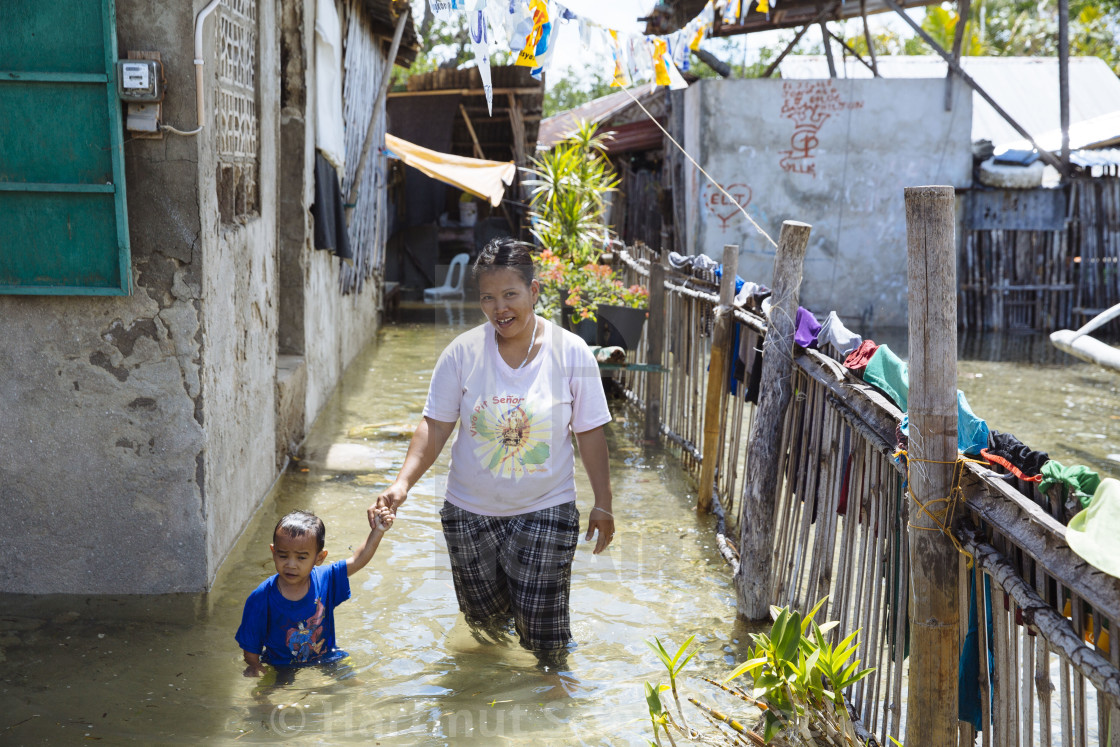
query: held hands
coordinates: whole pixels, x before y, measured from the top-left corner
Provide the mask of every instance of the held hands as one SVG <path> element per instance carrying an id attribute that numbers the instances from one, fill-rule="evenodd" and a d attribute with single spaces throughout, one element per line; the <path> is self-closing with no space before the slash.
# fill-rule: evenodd
<path id="1" fill-rule="evenodd" d="M 598 535 L 593 554 L 599 554 L 608 547 L 614 537 L 614 523 L 613 516 L 608 510 L 595 506 L 589 513 L 588 528 L 585 540 L 591 540 L 597 529 Z"/>
<path id="2" fill-rule="evenodd" d="M 376 502 L 367 509 L 367 516 L 371 529 L 378 529 L 378 518 L 382 517 L 381 521 L 384 525 L 383 529 L 387 530 L 391 525 L 397 509 L 407 498 L 407 488 L 394 482 L 378 496 Z M 389 517 L 388 521 L 383 520 L 385 516 Z"/>
<path id="3" fill-rule="evenodd" d="M 388 531 L 391 528 L 395 518 L 393 514 L 388 508 L 376 506 L 371 509 L 372 513 L 371 528 L 384 532 Z"/>

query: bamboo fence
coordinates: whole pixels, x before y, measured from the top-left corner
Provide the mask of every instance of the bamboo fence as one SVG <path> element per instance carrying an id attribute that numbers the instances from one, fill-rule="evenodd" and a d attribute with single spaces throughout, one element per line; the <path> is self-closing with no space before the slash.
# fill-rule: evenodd
<path id="1" fill-rule="evenodd" d="M 805 611 L 827 595 L 821 618 L 839 620 L 834 637 L 860 629 L 858 657 L 876 672 L 851 689 L 850 704 L 865 728 L 886 746 L 890 736 L 904 741 L 910 582 L 906 473 L 896 454 L 896 427 L 903 415 L 888 398 L 841 367 L 833 351 L 799 350 L 794 358 L 793 395 L 781 434 L 781 465 L 773 539 L 772 603 Z M 1120 644 L 1101 640 L 1120 623 L 1120 580 L 1096 571 L 1075 556 L 1063 539 L 1069 511 L 1059 500 L 1039 493 L 1031 483 L 1011 482 L 989 466 L 962 462 L 961 501 L 954 513 L 953 535 L 964 551 L 959 558 L 961 644 L 968 631 L 970 583 L 990 591 L 991 606 L 979 604 L 979 649 L 992 657 L 980 656 L 983 727 L 980 735 L 960 721 L 960 745 L 1091 745 L 1120 744 Z M 696 478 L 708 449 L 701 444 L 713 321 L 720 296 L 713 276 L 665 270 L 664 324 L 651 322 L 646 329 L 662 336 L 663 360 L 648 361 L 645 344 L 630 353 L 635 365 L 616 373 L 616 379 L 631 400 L 649 411 L 651 400 L 660 402 L 658 429 L 679 452 L 684 468 Z M 733 568 L 741 562 L 735 547 L 746 480 L 751 478 L 745 450 L 755 413 L 743 382 L 734 394 L 725 394 L 712 510 L 718 515 L 717 544 Z M 766 332 L 766 319 L 752 310 L 733 309 L 739 348 L 728 353 L 732 360 L 759 345 Z M 626 283 L 647 283 L 657 253 L 641 245 L 616 255 Z"/>
<path id="2" fill-rule="evenodd" d="M 998 229 L 973 230 L 966 233 L 961 248 L 959 298 L 961 328 L 970 329 L 1028 329 L 1042 331 L 1077 327 L 1101 311 L 1120 302 L 1120 179 L 1108 177 L 1091 179 L 1074 179 L 1069 186 L 1067 226 L 1060 230 L 1020 230 Z"/>

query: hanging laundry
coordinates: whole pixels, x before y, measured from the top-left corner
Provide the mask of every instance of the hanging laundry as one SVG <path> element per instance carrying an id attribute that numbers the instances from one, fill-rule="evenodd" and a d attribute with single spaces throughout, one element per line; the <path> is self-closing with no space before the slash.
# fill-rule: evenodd
<path id="1" fill-rule="evenodd" d="M 1011 434 L 991 431 L 988 446 L 979 453 L 985 460 L 1003 467 L 1020 479 L 1031 482 L 1042 482 L 1041 469 L 1050 460 L 1047 453 L 1033 450 Z"/>
<path id="2" fill-rule="evenodd" d="M 975 415 L 971 409 L 963 392 L 957 389 L 958 419 L 958 442 L 957 447 L 960 452 L 970 456 L 982 455 L 984 449 L 988 446 L 990 440 L 988 424 L 984 420 Z M 899 426 L 899 432 L 903 438 L 908 439 L 909 422 L 907 413 L 903 418 Z"/>
<path id="3" fill-rule="evenodd" d="M 844 367 L 857 374 L 862 375 L 868 363 L 877 349 L 877 344 L 872 340 L 868 339 L 862 341 L 856 349 L 849 353 L 843 363 Z"/>
<path id="4" fill-rule="evenodd" d="M 867 365 L 863 375 L 864 381 L 877 387 L 896 404 L 902 412 L 906 412 L 908 408 L 908 365 L 892 352 L 887 344 L 879 345 Z"/>
<path id="5" fill-rule="evenodd" d="M 746 281 L 737 292 L 733 302 L 734 306 L 755 310 L 760 308 L 763 300 L 770 297 L 771 293 L 770 289 L 763 285 L 749 281 Z"/>
<path id="6" fill-rule="evenodd" d="M 817 348 L 817 336 L 822 326 L 813 315 L 813 314 L 803 307 L 799 307 L 797 313 L 795 324 L 794 342 L 803 348 Z"/>
<path id="7" fill-rule="evenodd" d="M 972 724 L 974 730 L 983 731 L 983 711 L 979 673 L 980 669 L 979 622 L 976 581 L 976 573 L 969 573 L 969 600 L 968 625 L 959 660 L 958 671 L 958 720 Z M 986 630 L 987 654 L 988 662 L 986 672 L 994 671 L 994 643 L 990 580 L 988 574 L 983 574 Z M 994 694 L 994 683 L 989 680 L 989 704 Z"/>
<path id="8" fill-rule="evenodd" d="M 343 196 L 335 167 L 328 161 L 320 151 L 316 150 L 315 165 L 314 201 L 310 209 L 314 222 L 314 245 L 316 249 L 332 250 L 335 255 L 348 262 L 353 262 L 353 253 L 349 241 Z"/>
<path id="9" fill-rule="evenodd" d="M 822 325 L 817 338 L 819 346 L 823 348 L 825 344 L 830 344 L 842 354 L 847 355 L 858 347 L 862 342 L 861 336 L 847 329 L 840 319 L 836 311 L 831 311 Z"/>
<path id="10" fill-rule="evenodd" d="M 1120 543 L 1116 542 L 1120 534 L 1120 481 L 1112 478 L 1106 478 L 1100 481 L 1085 509 L 1079 512 L 1070 520 L 1066 533 L 1066 540 L 1073 551 L 1096 568 L 1110 575 L 1120 578 Z"/>
<path id="11" fill-rule="evenodd" d="M 1100 475 L 1083 465 L 1065 466 L 1053 459 L 1042 465 L 1041 472 L 1043 478 L 1039 485 L 1039 490 L 1046 494 L 1053 486 L 1060 486 L 1062 490 L 1061 498 L 1068 508 L 1079 510 L 1088 506 L 1091 498 L 1101 483 Z"/>

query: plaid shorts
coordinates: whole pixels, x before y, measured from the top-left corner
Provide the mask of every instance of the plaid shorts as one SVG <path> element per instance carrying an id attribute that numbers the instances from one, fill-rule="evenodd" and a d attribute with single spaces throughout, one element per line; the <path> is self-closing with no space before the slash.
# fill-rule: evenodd
<path id="1" fill-rule="evenodd" d="M 569 609 L 571 567 L 579 536 L 579 513 L 574 501 L 534 512 L 511 516 L 490 516 L 471 513 L 445 501 L 440 513 L 450 558 L 454 585 L 460 609 L 472 625 L 487 624 L 512 616 L 522 646 L 537 652 L 554 652 L 566 647 L 571 639 Z"/>

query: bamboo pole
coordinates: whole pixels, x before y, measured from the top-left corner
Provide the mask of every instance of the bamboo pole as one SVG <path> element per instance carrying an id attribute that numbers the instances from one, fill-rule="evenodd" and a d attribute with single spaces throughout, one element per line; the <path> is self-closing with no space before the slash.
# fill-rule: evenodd
<path id="1" fill-rule="evenodd" d="M 739 246 L 727 244 L 723 248 L 723 267 L 720 288 L 720 303 L 714 311 L 711 354 L 709 363 L 703 422 L 702 461 L 696 510 L 706 512 L 712 509 L 712 491 L 716 489 L 716 474 L 719 463 L 724 423 L 730 348 L 733 342 L 731 305 L 734 299 Z"/>
<path id="2" fill-rule="evenodd" d="M 952 186 L 909 187 L 905 190 L 908 254 L 909 312 L 909 349 L 910 487 L 915 503 L 910 512 L 911 608 L 911 656 L 906 736 L 909 747 L 939 747 L 957 741 L 958 640 L 957 557 L 952 541 L 938 529 L 946 520 L 933 518 L 946 509 L 951 496 L 957 451 L 956 358 L 955 199 Z"/>
<path id="3" fill-rule="evenodd" d="M 659 262 L 651 263 L 649 285 L 650 298 L 647 337 L 647 364 L 660 367 L 663 360 L 663 346 L 665 335 L 665 289 L 664 285 L 665 267 Z M 647 374 L 646 408 L 645 419 L 645 440 L 656 441 L 660 433 L 661 421 L 661 400 L 662 374 L 655 370 Z"/>
<path id="4" fill-rule="evenodd" d="M 780 456 L 778 452 L 784 415 L 792 393 L 790 381 L 795 323 L 804 257 L 811 229 L 808 224 L 792 221 L 784 221 L 776 254 L 769 330 L 764 345 L 762 379 L 768 385 L 761 391 L 747 450 L 747 463 L 752 477 L 746 481 L 743 499 L 739 546 L 742 560 L 736 579 L 739 616 L 752 620 L 767 619 L 769 611 L 771 568 L 772 532 Z"/>

